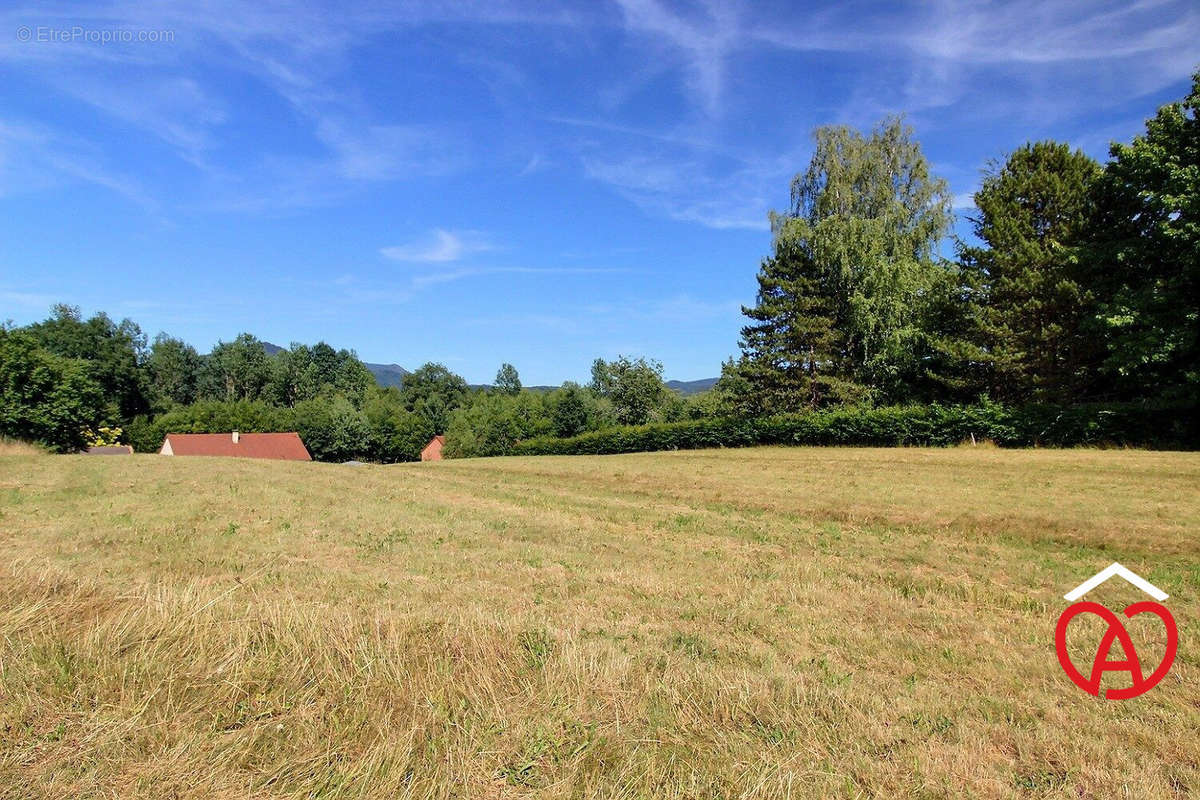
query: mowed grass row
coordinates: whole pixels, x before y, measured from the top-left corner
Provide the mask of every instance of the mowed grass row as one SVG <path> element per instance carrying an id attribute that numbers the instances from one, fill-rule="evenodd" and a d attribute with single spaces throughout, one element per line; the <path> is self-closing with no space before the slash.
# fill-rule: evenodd
<path id="1" fill-rule="evenodd" d="M 972 797 L 1171 797 L 1200 793 L 1197 586 L 1200 581 L 1200 454 L 1149 452 L 765 448 L 599 457 L 477 460 L 383 467 L 203 459 L 12 456 L 0 458 L 0 797 L 518 797 L 693 798 L 869 796 Z M 1052 636 L 1066 590 L 1117 559 L 1165 589 L 1180 629 L 1179 657 L 1168 678 L 1148 695 L 1124 703 L 1091 699 L 1068 681 L 1057 664 Z M 1129 626 L 1152 667 L 1162 634 L 1148 623 Z M 1110 582 L 1094 597 L 1118 609 L 1138 596 Z M 1080 640 L 1081 663 L 1095 652 Z"/>

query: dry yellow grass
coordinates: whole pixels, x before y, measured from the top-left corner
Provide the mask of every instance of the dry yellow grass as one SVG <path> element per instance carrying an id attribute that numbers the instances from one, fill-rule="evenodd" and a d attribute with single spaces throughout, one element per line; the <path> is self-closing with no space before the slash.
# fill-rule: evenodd
<path id="1" fill-rule="evenodd" d="M 1198 454 L 1082 451 L 766 449 L 585 458 L 500 459 L 381 467 L 172 458 L 13 457 L 0 460 L 0 797 L 437 797 L 441 798 L 1116 797 L 1188 796 L 1200 792 L 1197 609 L 1200 458 Z M 1069 683 L 1056 663 L 1052 639 L 1064 591 L 1117 558 L 1164 588 L 1181 631 L 1179 656 L 1169 678 L 1147 695 L 1124 703 L 1094 700 Z M 1117 607 L 1134 595 L 1108 583 L 1097 598 Z"/>
<path id="2" fill-rule="evenodd" d="M 45 453 L 43 449 L 37 445 L 17 439 L 13 439 L 5 436 L 0 436 L 0 457 L 9 456 L 22 456 L 41 455 Z"/>

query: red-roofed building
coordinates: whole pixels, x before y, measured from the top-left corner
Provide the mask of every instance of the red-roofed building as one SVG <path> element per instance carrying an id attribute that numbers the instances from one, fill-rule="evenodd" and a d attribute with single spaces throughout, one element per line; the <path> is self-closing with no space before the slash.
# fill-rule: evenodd
<path id="1" fill-rule="evenodd" d="M 444 435 L 438 435 L 433 437 L 421 452 L 420 457 L 422 461 L 428 461 L 443 460 L 442 451 L 444 443 Z"/>
<path id="2" fill-rule="evenodd" d="M 295 432 L 277 433 L 240 433 L 236 431 L 226 434 L 167 434 L 160 450 L 160 454 L 182 456 L 210 456 L 255 458 L 302 461 L 311 461 L 311 457 L 299 435 Z"/>

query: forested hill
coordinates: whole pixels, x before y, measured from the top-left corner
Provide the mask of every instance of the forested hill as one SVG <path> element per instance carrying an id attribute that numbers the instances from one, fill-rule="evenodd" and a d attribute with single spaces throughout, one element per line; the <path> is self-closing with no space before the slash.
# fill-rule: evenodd
<path id="1" fill-rule="evenodd" d="M 716 377 L 688 381 L 670 380 L 666 381 L 666 386 L 684 396 L 688 396 L 701 393 L 710 389 L 717 383 L 718 378 Z"/>
<path id="2" fill-rule="evenodd" d="M 366 367 L 373 375 L 380 386 L 387 387 L 391 386 L 399 388 L 402 384 L 404 376 L 410 374 L 408 370 L 397 364 L 384 364 L 363 362 Z M 286 348 L 277 345 L 263 340 L 262 346 L 268 356 L 272 356 Z"/>
<path id="3" fill-rule="evenodd" d="M 411 372 L 398 364 L 384 364 L 363 362 L 366 367 L 374 376 L 379 385 L 385 387 L 393 386 L 398 388 L 402 386 L 404 377 Z M 718 379 L 714 377 L 689 381 L 669 380 L 665 385 L 684 396 L 694 395 L 712 388 Z M 272 356 L 286 348 L 263 340 L 262 346 L 268 356 Z M 553 386 L 530 386 L 525 388 L 535 391 L 550 391 L 559 387 Z M 490 388 L 485 385 L 471 388 Z"/>

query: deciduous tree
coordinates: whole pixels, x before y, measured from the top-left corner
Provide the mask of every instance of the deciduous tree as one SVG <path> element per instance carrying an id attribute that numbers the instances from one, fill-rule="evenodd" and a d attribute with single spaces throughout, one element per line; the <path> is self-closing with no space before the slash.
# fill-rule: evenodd
<path id="1" fill-rule="evenodd" d="M 926 314 L 933 288 L 941 283 L 943 269 L 936 252 L 952 221 L 948 188 L 944 180 L 934 177 L 910 128 L 893 117 L 867 135 L 843 126 L 817 128 L 815 152 L 807 169 L 792 181 L 791 206 L 784 214 L 771 213 L 774 254 L 761 264 L 757 305 L 744 311 L 754 322 L 743 331 L 744 376 L 764 409 L 781 410 L 855 398 L 865 386 L 876 400 L 907 400 L 923 377 L 930 345 Z"/>
<path id="2" fill-rule="evenodd" d="M 494 388 L 501 393 L 511 395 L 515 395 L 520 393 L 522 386 L 518 372 L 512 364 L 508 363 L 503 363 L 499 369 L 496 375 L 494 383 Z"/>
<path id="3" fill-rule="evenodd" d="M 155 403 L 160 409 L 173 404 L 188 405 L 197 399 L 198 382 L 202 361 L 195 348 L 179 339 L 160 333 L 151 346 L 145 365 L 148 375 L 151 394 Z"/>
<path id="4" fill-rule="evenodd" d="M 89 374 L 87 362 L 57 355 L 40 346 L 36 337 L 25 331 L 10 331 L 0 326 L 0 434 L 24 440 L 40 442 L 60 452 L 77 451 L 86 445 L 86 430 L 99 427 L 105 416 L 103 391 Z"/>
<path id="5" fill-rule="evenodd" d="M 599 396 L 611 400 L 619 424 L 644 424 L 650 420 L 669 392 L 662 379 L 662 364 L 656 360 L 642 358 L 632 359 L 623 355 L 611 362 L 598 358 L 593 362 L 591 390 Z"/>
<path id="6" fill-rule="evenodd" d="M 1181 101 L 1163 106 L 1146 124 L 1146 132 L 1127 145 L 1115 144 L 1098 187 L 1094 253 L 1089 263 L 1091 283 L 1098 296 L 1099 310 L 1093 330 L 1105 347 L 1104 374 L 1118 394 L 1135 398 L 1149 396 L 1194 403 L 1200 394 L 1200 246 L 1200 70 L 1194 76 L 1190 93 Z"/>

